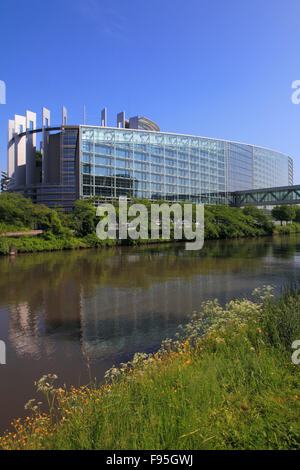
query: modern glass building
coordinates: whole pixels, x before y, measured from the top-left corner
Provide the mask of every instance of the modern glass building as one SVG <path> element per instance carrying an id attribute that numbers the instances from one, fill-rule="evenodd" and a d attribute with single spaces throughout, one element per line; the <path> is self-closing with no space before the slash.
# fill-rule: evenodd
<path id="1" fill-rule="evenodd" d="M 293 181 L 291 158 L 284 154 L 256 146 L 200 137 L 158 132 L 148 132 L 136 130 L 80 126 L 79 131 L 80 153 L 80 195 L 85 196 L 104 196 L 110 198 L 116 198 L 123 194 L 132 197 L 154 199 L 200 201 L 210 203 L 227 203 L 228 193 L 239 190 L 291 185 Z"/>
<path id="2" fill-rule="evenodd" d="M 13 128 L 9 135 L 8 148 L 8 162 L 10 182 L 9 190 L 22 192 L 38 202 L 42 202 L 50 206 L 61 204 L 66 208 L 70 208 L 76 199 L 94 196 L 102 200 L 111 200 L 123 196 L 156 200 L 204 202 L 210 204 L 229 203 L 229 193 L 237 191 L 280 186 L 293 185 L 293 162 L 289 156 L 276 151 L 256 146 L 217 139 L 161 132 L 156 124 L 146 118 L 136 117 L 126 121 L 124 112 L 118 114 L 117 127 L 106 127 L 106 109 L 101 114 L 101 126 L 78 125 L 69 127 L 66 123 L 66 109 L 63 108 L 63 126 L 50 128 L 50 112 L 43 107 L 43 125 L 42 129 L 30 128 L 18 132 L 15 123 L 21 117 L 15 116 Z M 33 179 L 35 160 L 26 158 L 26 151 L 32 156 L 33 135 L 38 132 L 42 132 L 42 167 L 38 182 Z M 17 154 L 21 148 L 21 157 Z M 47 117 L 47 128 L 44 124 Z"/>

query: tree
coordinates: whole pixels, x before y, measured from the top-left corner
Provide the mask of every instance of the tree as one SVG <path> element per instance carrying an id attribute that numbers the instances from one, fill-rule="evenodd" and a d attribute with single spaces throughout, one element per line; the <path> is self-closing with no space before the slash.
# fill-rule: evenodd
<path id="1" fill-rule="evenodd" d="M 44 205 L 34 205 L 34 214 L 35 226 L 39 229 L 46 231 L 49 231 L 56 235 L 63 233 L 63 227 L 60 219 L 56 211 L 47 207 Z"/>
<path id="2" fill-rule="evenodd" d="M 298 223 L 300 223 L 300 206 L 295 206 L 295 211 L 296 213 L 294 221 Z"/>
<path id="3" fill-rule="evenodd" d="M 249 215 L 251 216 L 258 221 L 261 221 L 265 219 L 265 217 L 267 217 L 262 211 L 262 210 L 257 207 L 257 206 L 249 204 L 243 208 L 243 212 L 245 215 Z"/>
<path id="4" fill-rule="evenodd" d="M 74 221 L 75 228 L 77 232 L 80 236 L 84 236 L 93 232 L 96 230 L 96 209 L 89 203 L 84 200 L 77 200 L 74 205 L 72 214 Z"/>
<path id="5" fill-rule="evenodd" d="M 257 226 L 262 228 L 263 229 L 268 233 L 272 233 L 273 231 L 273 224 L 269 216 L 267 215 L 260 209 L 256 206 L 250 204 L 243 208 L 243 213 L 247 216 L 251 216 L 256 222 Z"/>
<path id="6" fill-rule="evenodd" d="M 26 226 L 31 227 L 34 221 L 33 220 L 34 206 L 32 202 L 28 199 L 19 194 L 14 194 L 5 192 L 0 195 L 0 221 L 5 224 L 20 226 Z"/>
<path id="7" fill-rule="evenodd" d="M 271 213 L 273 218 L 281 222 L 281 226 L 283 221 L 287 221 L 286 222 L 294 220 L 296 216 L 296 210 L 294 206 L 292 205 L 278 205 L 280 206 L 276 206 L 273 208 Z"/>
<path id="8" fill-rule="evenodd" d="M 14 227 L 19 228 L 27 227 L 32 229 L 37 228 L 46 231 L 50 231 L 56 234 L 62 233 L 63 229 L 62 224 L 56 211 L 49 208 L 43 205 L 39 205 L 33 204 L 31 200 L 19 194 L 9 193 L 4 193 L 0 195 L 0 222 L 4 224 L 16 226 Z"/>

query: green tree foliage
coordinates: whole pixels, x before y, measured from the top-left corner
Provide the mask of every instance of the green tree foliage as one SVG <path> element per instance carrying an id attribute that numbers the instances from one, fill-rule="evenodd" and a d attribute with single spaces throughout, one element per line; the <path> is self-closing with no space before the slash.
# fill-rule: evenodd
<path id="1" fill-rule="evenodd" d="M 96 212 L 95 207 L 88 202 L 84 200 L 77 200 L 74 205 L 72 215 L 74 223 L 74 227 L 77 234 L 83 237 L 91 233 L 95 232 L 96 228 Z"/>
<path id="2" fill-rule="evenodd" d="M 14 225 L 17 227 L 22 227 L 26 226 L 30 228 L 35 228 L 33 227 L 34 221 L 34 211 L 35 207 L 30 200 L 25 198 L 21 195 L 17 194 L 5 193 L 0 194 L 0 222 L 6 224 L 10 225 Z"/>
<path id="3" fill-rule="evenodd" d="M 24 228 L 31 229 L 39 229 L 47 231 L 51 231 L 55 234 L 62 233 L 63 229 L 61 222 L 56 211 L 49 208 L 43 205 L 38 205 L 34 204 L 28 199 L 18 194 L 4 193 L 0 195 L 0 223 L 8 225 L 16 228 L 16 230 Z"/>
<path id="4" fill-rule="evenodd" d="M 296 211 L 295 206 L 291 205 L 278 205 L 280 206 L 275 206 L 272 210 L 272 217 L 276 220 L 281 222 L 281 226 L 283 221 L 287 221 L 286 222 L 294 220 L 296 216 Z"/>
<path id="5" fill-rule="evenodd" d="M 243 213 L 247 216 L 249 216 L 253 218 L 256 222 L 257 227 L 262 229 L 271 234 L 273 231 L 273 225 L 271 220 L 269 216 L 267 215 L 260 209 L 256 206 L 248 204 L 244 209 L 243 207 Z"/>
<path id="6" fill-rule="evenodd" d="M 51 232 L 56 235 L 63 233 L 63 227 L 60 219 L 57 212 L 43 205 L 35 205 L 34 209 L 34 213 L 35 227 L 42 230 Z"/>
<path id="7" fill-rule="evenodd" d="M 300 206 L 295 206 L 295 217 L 294 221 L 298 223 L 300 223 Z"/>
<path id="8" fill-rule="evenodd" d="M 46 250 L 50 242 L 53 247 L 58 245 L 62 247 L 71 246 L 101 246 L 109 241 L 99 241 L 96 236 L 96 226 L 99 220 L 94 204 L 100 202 L 95 200 L 79 200 L 75 202 L 72 212 L 68 213 L 63 212 L 63 208 L 58 206 L 56 211 L 43 205 L 36 205 L 19 194 L 3 193 L 0 197 L 0 232 L 34 229 L 40 229 L 44 231 L 43 237 L 39 237 L 41 246 L 44 241 Z M 249 205 L 242 209 L 223 205 L 205 205 L 204 212 L 205 239 L 228 239 L 244 237 L 256 237 L 273 234 L 274 226 L 270 217 L 262 212 L 259 208 Z M 277 220 L 289 220 L 296 219 L 300 221 L 300 207 L 288 205 L 276 207 L 271 214 L 276 216 Z M 134 203 L 143 204 L 148 210 L 148 221 L 149 239 L 151 235 L 151 206 L 153 202 L 143 199 L 134 199 Z M 193 225 L 197 222 L 196 217 L 196 205 L 192 203 Z M 116 218 L 118 222 L 119 208 L 119 202 L 115 202 Z M 133 244 L 146 242 L 142 240 L 133 241 L 129 238 L 128 243 Z M 174 227 L 171 219 L 171 239 L 174 239 Z M 184 213 L 184 203 L 181 202 L 182 214 Z M 166 204 L 166 201 L 155 201 L 159 204 Z M 34 249 L 36 242 L 32 242 L 30 248 Z M 294 231 L 298 231 L 299 225 L 295 224 Z M 282 228 L 292 228 L 291 225 Z M 131 204 L 128 200 L 128 209 Z M 28 246 L 29 241 L 24 244 Z M 61 241 L 56 243 L 56 239 Z"/>
<path id="9" fill-rule="evenodd" d="M 255 208 L 240 209 L 223 205 L 217 205 L 213 206 L 205 206 L 205 238 L 208 239 L 248 237 L 266 235 L 272 233 L 273 227 L 269 217 L 264 215 L 259 209 Z"/>

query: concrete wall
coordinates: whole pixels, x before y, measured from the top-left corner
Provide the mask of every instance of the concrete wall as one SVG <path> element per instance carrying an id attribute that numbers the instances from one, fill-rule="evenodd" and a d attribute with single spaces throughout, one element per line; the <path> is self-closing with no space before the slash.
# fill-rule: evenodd
<path id="1" fill-rule="evenodd" d="M 50 166 L 48 149 L 49 139 L 49 133 L 46 129 L 46 128 L 51 126 L 51 122 L 50 120 L 51 114 L 49 109 L 43 107 L 42 110 L 42 151 L 42 182 L 47 184 L 48 180 L 49 166 Z"/>
<path id="2" fill-rule="evenodd" d="M 36 134 L 30 134 L 29 131 L 36 129 L 36 113 L 26 110 L 26 185 L 30 185 L 35 183 L 36 167 Z"/>
<path id="3" fill-rule="evenodd" d="M 125 128 L 125 112 L 122 112 L 117 114 L 117 127 L 120 128 Z"/>
<path id="4" fill-rule="evenodd" d="M 132 129 L 138 129 L 138 116 L 136 116 L 129 119 L 129 128 Z"/>
<path id="5" fill-rule="evenodd" d="M 49 140 L 48 153 L 50 157 L 51 161 L 51 165 L 49 166 L 48 181 L 46 182 L 53 184 L 60 184 L 60 145 L 61 133 L 59 133 L 55 134 L 49 135 Z"/>
<path id="6" fill-rule="evenodd" d="M 26 137 L 25 135 L 21 137 L 17 135 L 15 135 L 15 170 L 14 175 L 15 179 L 15 183 L 17 186 L 26 184 Z M 14 124 L 14 130 L 15 134 L 26 131 L 26 120 L 25 116 L 15 115 Z"/>
<path id="7" fill-rule="evenodd" d="M 15 166 L 15 147 L 14 142 L 11 142 L 12 137 L 13 139 L 15 126 L 14 120 L 9 120 L 8 123 L 8 147 L 7 152 L 8 152 L 7 156 L 8 160 L 7 164 L 8 172 L 8 177 L 10 178 L 14 178 Z M 10 185 L 13 185 L 13 181 L 11 181 Z"/>

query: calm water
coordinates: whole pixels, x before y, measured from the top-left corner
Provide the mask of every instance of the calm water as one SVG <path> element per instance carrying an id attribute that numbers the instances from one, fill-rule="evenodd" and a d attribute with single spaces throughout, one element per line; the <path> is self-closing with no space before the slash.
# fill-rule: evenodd
<path id="1" fill-rule="evenodd" d="M 35 396 L 33 381 L 47 373 L 56 373 L 59 377 L 59 384 L 76 385 L 89 382 L 86 356 L 90 357 L 92 376 L 101 381 L 106 370 L 114 364 L 129 360 L 136 351 L 151 351 L 159 347 L 161 340 L 175 335 L 178 324 L 185 322 L 193 311 L 199 309 L 201 302 L 208 299 L 217 298 L 223 303 L 242 294 L 249 295 L 255 287 L 271 283 L 279 291 L 282 286 L 300 280 L 300 236 L 269 239 L 216 242 L 207 242 L 200 252 L 184 251 L 184 245 L 155 246 L 150 248 L 117 248 L 100 251 L 88 250 L 69 252 L 18 255 L 14 260 L 0 256 L 0 338 L 7 344 L 7 365 L 0 366 L 0 432 L 5 429 L 12 418 L 24 415 L 24 403 Z"/>

